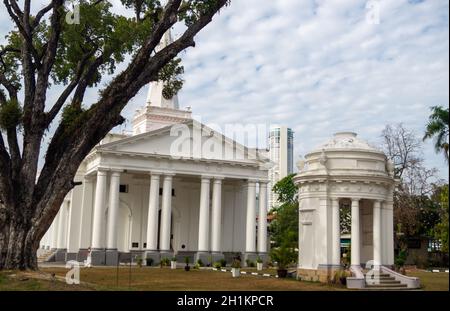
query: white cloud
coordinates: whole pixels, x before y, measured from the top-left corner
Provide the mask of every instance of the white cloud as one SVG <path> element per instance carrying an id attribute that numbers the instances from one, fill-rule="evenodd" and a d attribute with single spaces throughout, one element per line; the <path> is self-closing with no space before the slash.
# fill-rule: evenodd
<path id="1" fill-rule="evenodd" d="M 447 1 L 434 1 L 380 0 L 380 25 L 369 24 L 366 20 L 366 2 L 358 0 L 279 0 L 275 1 L 233 0 L 231 6 L 221 11 L 196 39 L 196 47 L 182 54 L 186 83 L 179 95 L 181 106 L 192 106 L 195 115 L 201 115 L 204 122 L 221 124 L 238 122 L 277 123 L 292 127 L 295 132 L 295 154 L 303 154 L 339 130 L 352 130 L 372 142 L 377 142 L 381 131 L 386 124 L 402 122 L 421 136 L 429 113 L 429 106 L 449 104 L 449 46 L 448 13 L 449 5 Z M 441 168 L 441 175 L 447 177 L 447 167 L 441 155 L 435 155 L 430 142 L 425 145 L 427 165 Z M 122 113 L 130 119 L 135 109 L 144 104 L 146 89 L 142 89 Z M 1 26 L 7 19 L 2 11 L 0 15 Z M 89 96 L 97 96 L 93 91 Z"/>

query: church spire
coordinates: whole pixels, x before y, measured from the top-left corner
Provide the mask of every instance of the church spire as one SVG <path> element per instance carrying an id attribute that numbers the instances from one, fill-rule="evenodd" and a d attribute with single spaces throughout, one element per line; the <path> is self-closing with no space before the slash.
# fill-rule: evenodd
<path id="1" fill-rule="evenodd" d="M 155 82 L 149 82 L 149 89 L 146 102 L 146 106 L 174 109 L 179 109 L 178 97 L 175 94 L 171 99 L 166 99 L 163 95 L 164 82 L 160 81 Z M 161 50 L 173 42 L 173 40 L 170 29 L 163 35 L 163 36 L 160 42 L 156 48 L 157 52 Z"/>
<path id="2" fill-rule="evenodd" d="M 155 130 L 166 126 L 184 122 L 192 119 L 192 113 L 189 107 L 185 110 L 179 108 L 178 98 L 176 94 L 171 99 L 166 99 L 163 95 L 164 81 L 156 81 L 150 83 L 145 106 L 137 110 L 133 118 L 133 135 L 139 134 Z M 170 30 L 168 30 L 162 38 L 160 44 L 156 47 L 156 51 L 159 51 L 173 42 Z"/>

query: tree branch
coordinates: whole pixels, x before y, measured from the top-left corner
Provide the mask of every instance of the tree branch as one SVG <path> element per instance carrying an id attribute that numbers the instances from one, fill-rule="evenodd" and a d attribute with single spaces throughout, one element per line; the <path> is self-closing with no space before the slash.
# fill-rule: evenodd
<path id="1" fill-rule="evenodd" d="M 72 80 L 67 86 L 61 94 L 54 105 L 51 109 L 46 115 L 46 126 L 47 128 L 59 112 L 67 99 L 83 77 L 88 74 L 92 66 L 92 65 L 85 71 L 86 64 L 90 57 L 94 56 L 95 50 L 94 48 L 91 52 L 85 54 L 80 62 L 78 63 L 75 76 Z"/>

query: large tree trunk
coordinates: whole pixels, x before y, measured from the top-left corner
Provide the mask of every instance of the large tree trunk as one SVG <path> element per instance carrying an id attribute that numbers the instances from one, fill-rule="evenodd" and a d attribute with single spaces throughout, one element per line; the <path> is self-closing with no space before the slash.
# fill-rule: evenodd
<path id="1" fill-rule="evenodd" d="M 36 240 L 33 236 L 33 228 L 23 221 L 18 220 L 14 220 L 0 232 L 0 245 L 1 249 L 0 264 L 0 270 L 3 269 L 37 269 L 37 250 L 39 246 L 39 240 Z"/>

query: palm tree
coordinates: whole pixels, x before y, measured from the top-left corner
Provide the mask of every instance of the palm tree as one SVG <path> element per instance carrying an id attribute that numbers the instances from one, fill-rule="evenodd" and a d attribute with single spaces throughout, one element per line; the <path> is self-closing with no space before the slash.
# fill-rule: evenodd
<path id="1" fill-rule="evenodd" d="M 445 158 L 448 164 L 449 158 L 449 141 L 448 143 L 449 135 L 449 108 L 445 109 L 440 106 L 431 107 L 432 114 L 429 117 L 428 125 L 427 123 L 425 134 L 423 138 L 424 141 L 433 137 L 435 141 L 435 147 L 436 153 L 444 152 Z"/>

